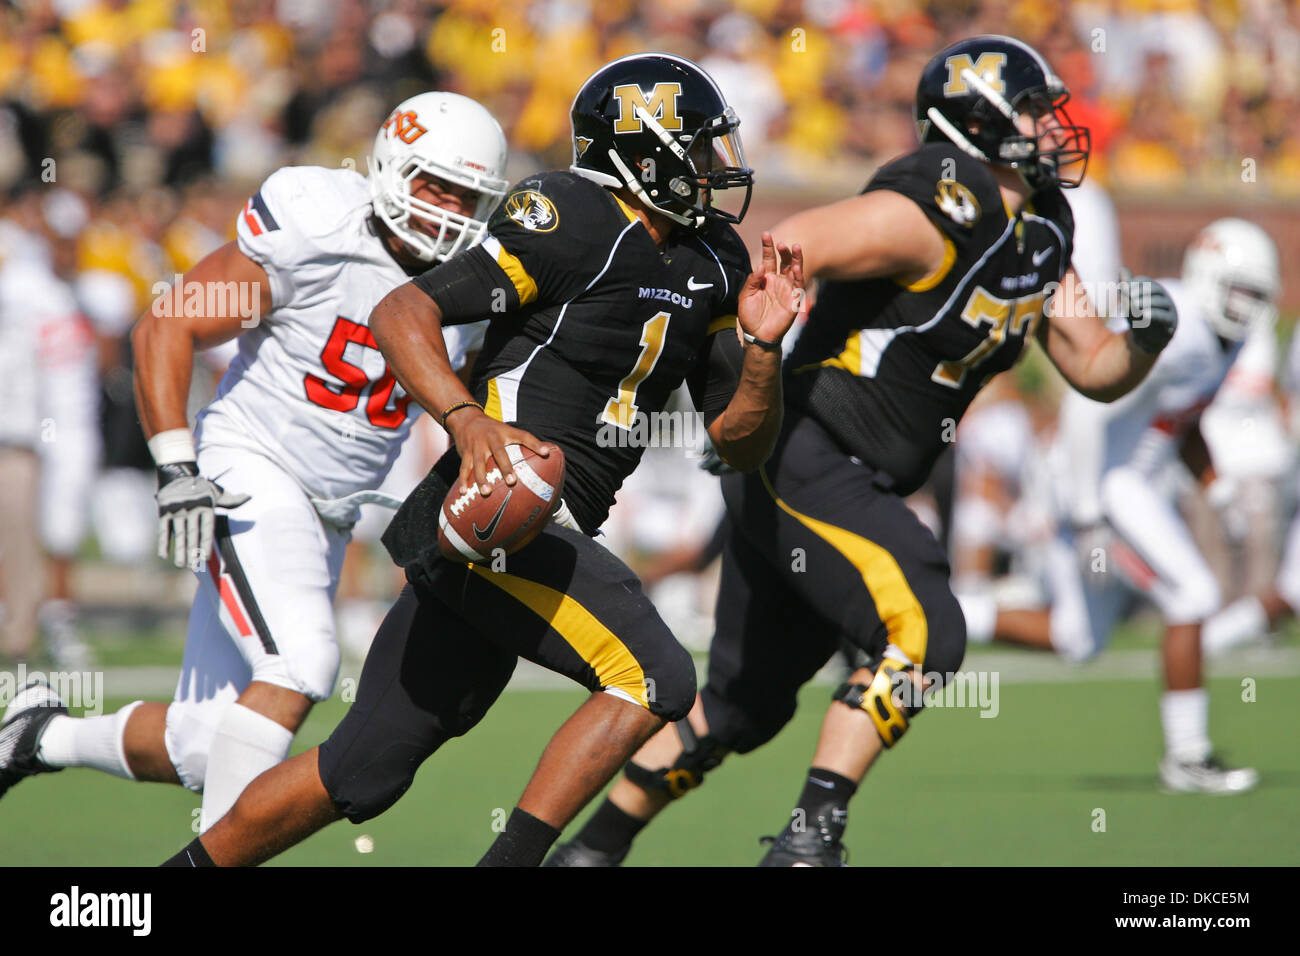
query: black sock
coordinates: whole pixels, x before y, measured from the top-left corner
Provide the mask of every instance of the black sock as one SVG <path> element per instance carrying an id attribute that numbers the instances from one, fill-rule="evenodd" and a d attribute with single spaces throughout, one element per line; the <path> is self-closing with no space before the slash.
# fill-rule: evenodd
<path id="1" fill-rule="evenodd" d="M 824 768 L 811 767 L 795 812 L 802 810 L 802 818 L 810 823 L 820 818 L 837 839 L 841 836 L 847 823 L 847 806 L 858 786 L 846 777 Z"/>
<path id="2" fill-rule="evenodd" d="M 184 867 L 188 868 L 207 867 L 217 867 L 200 841 L 197 837 L 178 853 L 160 865 L 164 867 Z"/>
<path id="3" fill-rule="evenodd" d="M 576 839 L 590 849 L 612 854 L 625 853 L 638 833 L 650 822 L 634 817 L 606 799 L 585 825 Z"/>
<path id="4" fill-rule="evenodd" d="M 505 830 L 501 833 L 477 865 L 481 867 L 499 866 L 532 867 L 540 866 L 547 852 L 562 832 L 516 806 L 507 822 Z"/>

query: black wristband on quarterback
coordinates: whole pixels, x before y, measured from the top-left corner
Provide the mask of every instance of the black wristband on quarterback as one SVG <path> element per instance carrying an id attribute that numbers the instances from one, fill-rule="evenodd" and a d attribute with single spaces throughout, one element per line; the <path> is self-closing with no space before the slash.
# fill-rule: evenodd
<path id="1" fill-rule="evenodd" d="M 482 411 L 484 410 L 482 405 L 475 401 L 470 400 L 455 403 L 442 412 L 441 419 L 441 423 L 444 429 L 446 428 L 446 422 L 449 415 L 457 410 L 468 407 L 474 407 Z"/>
<path id="2" fill-rule="evenodd" d="M 760 339 L 747 332 L 742 329 L 741 332 L 743 340 L 748 344 L 753 344 L 765 349 L 769 349 L 782 350 L 782 345 L 780 341 L 769 341 Z"/>
<path id="3" fill-rule="evenodd" d="M 156 466 L 158 481 L 160 488 L 174 480 L 187 477 L 196 477 L 200 474 L 196 462 L 192 461 L 170 463 Z"/>

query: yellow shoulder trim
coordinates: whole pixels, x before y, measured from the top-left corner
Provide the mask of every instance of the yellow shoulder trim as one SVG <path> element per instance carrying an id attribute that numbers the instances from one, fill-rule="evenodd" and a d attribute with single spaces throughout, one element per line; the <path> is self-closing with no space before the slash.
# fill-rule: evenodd
<path id="1" fill-rule="evenodd" d="M 502 246 L 498 245 L 497 262 L 511 281 L 516 290 L 521 307 L 537 299 L 538 291 L 536 283 L 516 256 L 509 252 Z"/>
<path id="2" fill-rule="evenodd" d="M 615 194 L 611 193 L 611 194 L 629 220 L 629 221 L 636 222 L 639 218 L 633 209 L 626 204 L 622 199 Z"/>

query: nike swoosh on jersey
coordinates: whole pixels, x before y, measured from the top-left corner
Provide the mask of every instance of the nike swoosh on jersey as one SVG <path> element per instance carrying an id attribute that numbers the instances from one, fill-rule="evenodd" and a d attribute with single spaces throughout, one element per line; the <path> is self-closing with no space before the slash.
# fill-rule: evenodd
<path id="1" fill-rule="evenodd" d="M 1048 248 L 1035 253 L 1031 257 L 1035 267 L 1040 266 L 1050 254 L 1052 250 Z"/>
<path id="2" fill-rule="evenodd" d="M 486 529 L 480 530 L 476 523 L 472 523 L 471 527 L 479 541 L 486 541 L 490 539 L 498 524 L 506 508 L 513 493 L 513 489 L 510 489 L 507 493 L 505 498 L 492 519 Z"/>
<path id="3" fill-rule="evenodd" d="M 696 283 L 693 276 L 688 278 L 687 286 L 689 291 L 695 291 L 712 288 L 714 283 Z"/>

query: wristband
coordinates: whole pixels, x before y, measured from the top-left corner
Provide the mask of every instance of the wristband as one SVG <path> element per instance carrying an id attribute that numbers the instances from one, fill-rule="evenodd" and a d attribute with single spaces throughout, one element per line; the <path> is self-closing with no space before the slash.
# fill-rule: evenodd
<path id="1" fill-rule="evenodd" d="M 482 411 L 484 407 L 475 401 L 463 401 L 454 404 L 447 408 L 441 415 L 441 422 L 444 429 L 446 428 L 446 421 L 448 416 L 455 411 L 465 407 L 475 407 Z"/>
<path id="2" fill-rule="evenodd" d="M 157 433 L 147 441 L 148 447 L 155 464 L 160 466 L 184 462 L 195 462 L 197 457 L 192 433 L 188 429 L 178 428 Z"/>
<path id="3" fill-rule="evenodd" d="M 762 348 L 769 349 L 782 350 L 782 343 L 778 341 L 768 341 L 759 339 L 742 329 L 741 332 L 743 340 L 747 343 L 756 345 Z"/>

